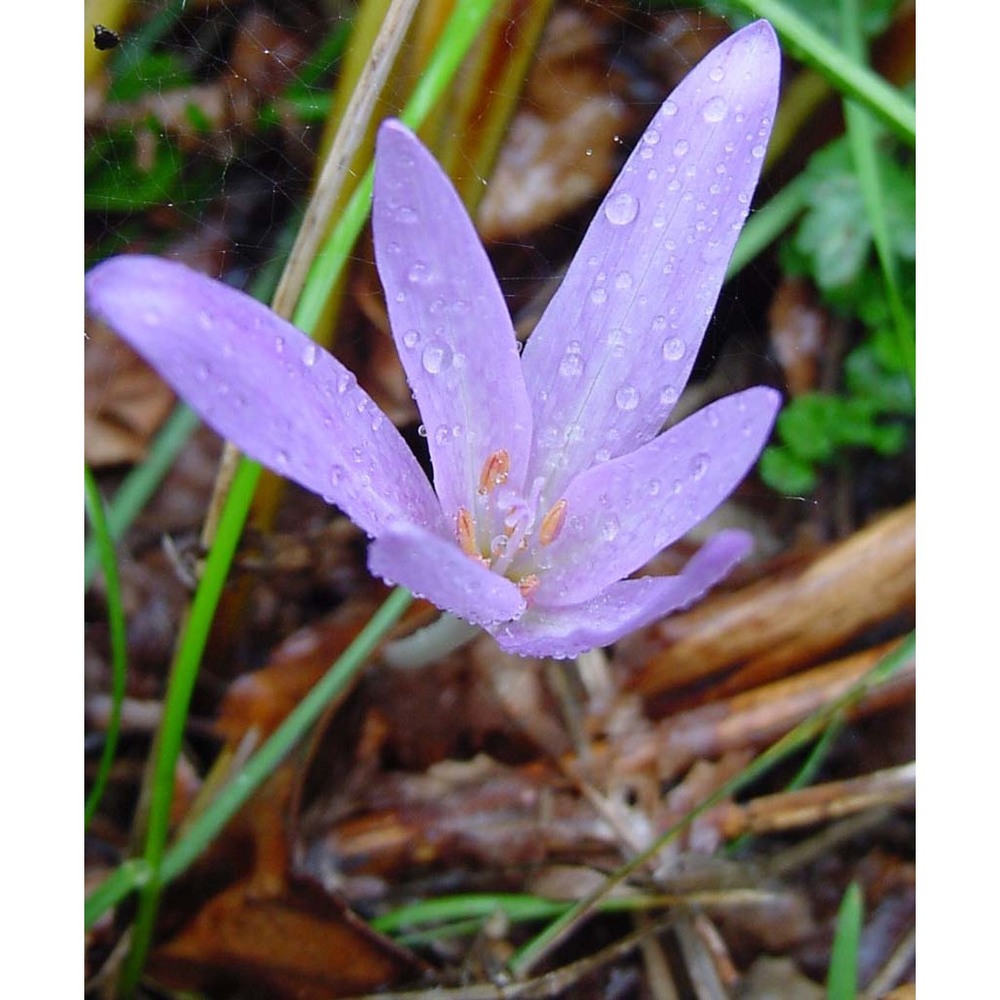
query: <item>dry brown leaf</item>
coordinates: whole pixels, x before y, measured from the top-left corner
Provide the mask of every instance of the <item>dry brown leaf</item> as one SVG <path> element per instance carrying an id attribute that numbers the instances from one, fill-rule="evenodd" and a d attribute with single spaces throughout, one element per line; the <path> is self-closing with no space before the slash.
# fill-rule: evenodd
<path id="1" fill-rule="evenodd" d="M 100 323 L 90 321 L 84 355 L 85 392 L 85 459 L 92 468 L 139 461 L 144 457 L 151 438 L 172 408 L 175 395 L 152 369 L 130 348 Z"/>

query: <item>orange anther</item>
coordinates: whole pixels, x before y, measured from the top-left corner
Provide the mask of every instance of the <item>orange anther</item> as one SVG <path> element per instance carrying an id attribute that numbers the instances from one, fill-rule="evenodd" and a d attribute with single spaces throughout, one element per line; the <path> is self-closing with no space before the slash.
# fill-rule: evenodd
<path id="1" fill-rule="evenodd" d="M 560 533 L 566 518 L 567 503 L 566 499 L 560 499 L 543 517 L 539 530 L 539 543 L 544 546 L 554 541 Z"/>
<path id="2" fill-rule="evenodd" d="M 463 552 L 472 558 L 481 559 L 481 555 L 477 548 L 475 538 L 475 522 L 469 511 L 464 507 L 459 509 L 456 515 L 456 534 L 458 542 Z"/>
<path id="3" fill-rule="evenodd" d="M 503 449 L 499 449 L 488 457 L 483 466 L 479 483 L 479 494 L 485 494 L 505 482 L 509 475 L 510 463 L 509 453 Z"/>

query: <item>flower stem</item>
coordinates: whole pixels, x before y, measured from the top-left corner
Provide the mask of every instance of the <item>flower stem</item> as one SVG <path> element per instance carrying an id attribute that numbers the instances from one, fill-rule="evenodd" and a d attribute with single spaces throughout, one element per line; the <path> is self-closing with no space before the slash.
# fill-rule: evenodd
<path id="1" fill-rule="evenodd" d="M 399 669 L 419 669 L 460 647 L 482 634 L 479 628 L 449 614 L 444 613 L 434 622 L 410 635 L 387 644 L 383 651 L 382 658 L 387 665 Z"/>

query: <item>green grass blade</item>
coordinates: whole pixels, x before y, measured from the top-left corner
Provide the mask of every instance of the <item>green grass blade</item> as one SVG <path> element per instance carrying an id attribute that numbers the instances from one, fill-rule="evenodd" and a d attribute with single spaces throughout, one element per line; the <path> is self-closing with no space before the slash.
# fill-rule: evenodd
<path id="1" fill-rule="evenodd" d="M 857 997 L 858 967 L 858 954 L 863 916 L 863 899 L 859 886 L 852 882 L 846 890 L 839 909 L 831 955 L 827 986 L 827 1000 L 853 1000 Z"/>
<path id="2" fill-rule="evenodd" d="M 842 695 L 823 708 L 816 711 L 759 755 L 745 768 L 695 807 L 649 846 L 610 876 L 598 891 L 581 900 L 520 949 L 510 961 L 509 967 L 515 978 L 523 978 L 542 956 L 564 939 L 608 894 L 682 832 L 695 819 L 718 803 L 764 775 L 791 754 L 809 744 L 822 733 L 833 719 L 855 704 L 871 690 L 887 680 L 907 663 L 914 654 L 915 638 L 912 632 L 901 644 L 885 656 Z"/>
<path id="3" fill-rule="evenodd" d="M 913 104 L 901 93 L 863 63 L 849 55 L 834 44 L 795 11 L 780 0 L 735 0 L 739 5 L 755 15 L 769 20 L 792 55 L 816 70 L 841 93 L 860 102 L 911 146 L 915 144 L 916 116 Z"/>
<path id="4" fill-rule="evenodd" d="M 219 525 L 214 545 L 208 555 L 169 677 L 162 718 L 153 749 L 153 769 L 143 857 L 148 867 L 149 878 L 140 892 L 139 904 L 132 934 L 132 946 L 122 972 L 122 993 L 127 996 L 131 994 L 139 980 L 151 937 L 162 886 L 162 863 L 168 835 L 176 765 L 180 756 L 190 702 L 210 629 L 261 470 L 260 464 L 244 461 L 238 467 Z"/>
<path id="5" fill-rule="evenodd" d="M 98 486 L 89 468 L 84 468 L 84 478 L 86 507 L 93 532 L 95 545 L 104 574 L 111 655 L 112 681 L 112 706 L 103 748 L 94 782 L 85 804 L 84 827 L 88 827 L 103 795 L 114 759 L 120 730 L 121 713 L 126 687 L 126 624 L 115 551 Z"/>

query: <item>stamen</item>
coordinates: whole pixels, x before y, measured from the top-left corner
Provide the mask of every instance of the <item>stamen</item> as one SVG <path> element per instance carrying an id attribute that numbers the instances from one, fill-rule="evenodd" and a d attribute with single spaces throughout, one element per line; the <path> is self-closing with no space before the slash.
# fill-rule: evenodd
<path id="1" fill-rule="evenodd" d="M 478 559 L 482 558 L 475 541 L 475 521 L 467 508 L 461 507 L 456 514 L 456 534 L 458 542 L 463 552 L 468 556 Z"/>
<path id="2" fill-rule="evenodd" d="M 567 501 L 561 498 L 543 517 L 539 530 L 539 541 L 542 547 L 552 543 L 559 535 L 566 519 Z"/>
<path id="3" fill-rule="evenodd" d="M 479 483 L 479 493 L 484 495 L 505 482 L 508 478 L 510 467 L 510 460 L 509 453 L 504 449 L 499 449 L 488 457 L 483 466 Z"/>

